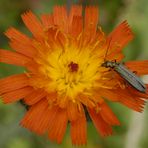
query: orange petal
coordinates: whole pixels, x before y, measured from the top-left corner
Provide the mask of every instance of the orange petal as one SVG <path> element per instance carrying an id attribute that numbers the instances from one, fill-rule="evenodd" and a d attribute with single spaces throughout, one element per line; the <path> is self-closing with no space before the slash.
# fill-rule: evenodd
<path id="1" fill-rule="evenodd" d="M 31 92 L 31 93 L 26 96 L 25 96 L 24 100 L 27 105 L 32 105 L 36 103 L 46 96 L 48 94 L 46 92 L 40 89 L 39 90 L 35 90 Z"/>
<path id="2" fill-rule="evenodd" d="M 115 115 L 109 107 L 104 101 L 100 106 L 101 107 L 100 112 L 100 114 L 105 122 L 111 125 L 120 125 L 120 123 L 116 116 Z"/>
<path id="3" fill-rule="evenodd" d="M 68 121 L 67 114 L 66 110 L 64 109 L 59 108 L 56 113 L 55 117 L 53 118 L 51 123 L 49 127 L 48 136 L 50 140 L 54 140 L 58 142 L 56 143 L 61 143 L 66 130 L 67 125 Z"/>
<path id="4" fill-rule="evenodd" d="M 125 90 L 123 89 L 111 90 L 113 94 L 114 93 L 117 95 L 111 96 L 110 95 L 110 99 L 113 98 L 113 99 L 115 98 L 119 100 L 119 102 L 128 107 L 136 111 L 141 112 L 143 109 L 143 105 L 144 107 L 145 101 L 143 99 L 138 96 L 136 96 L 130 92 L 130 88 L 131 89 L 134 89 L 129 87 L 129 89 L 128 87 L 129 91 L 128 92 L 126 88 Z M 105 96 L 104 96 L 105 98 L 107 97 Z M 137 101 L 138 100 L 140 101 Z"/>
<path id="5" fill-rule="evenodd" d="M 53 25 L 54 24 L 53 15 L 47 14 L 45 14 L 41 16 L 41 18 L 42 22 L 45 27 L 46 28 L 47 28 Z"/>
<path id="6" fill-rule="evenodd" d="M 105 98 L 106 98 L 111 101 L 116 102 L 118 102 L 119 101 L 118 94 L 116 93 L 111 90 L 107 89 L 99 89 L 95 91 L 94 94 L 93 94 L 96 99 Z"/>
<path id="7" fill-rule="evenodd" d="M 78 108 L 78 105 L 76 103 L 70 102 L 69 101 L 67 108 L 68 119 L 71 121 L 76 120 L 79 116 L 80 112 L 79 114 Z"/>
<path id="8" fill-rule="evenodd" d="M 33 89 L 30 87 L 26 87 L 16 90 L 14 90 L 14 91 L 3 94 L 1 96 L 4 103 L 11 103 L 19 100 L 23 98 L 31 92 L 32 92 Z"/>
<path id="9" fill-rule="evenodd" d="M 28 112 L 25 115 L 20 124 L 24 127 L 29 129 L 34 132 L 38 134 L 43 134 L 48 130 L 48 126 L 50 118 L 50 112 L 47 100 L 45 99 L 43 99 L 43 100 L 34 105 L 30 107 Z"/>
<path id="10" fill-rule="evenodd" d="M 58 28 L 54 26 L 55 27 L 51 27 L 47 29 L 45 33 L 46 33 L 47 38 L 46 39 L 47 43 L 46 41 L 47 45 L 46 49 L 49 49 L 49 51 L 51 47 L 51 49 L 56 48 L 53 46 L 60 46 L 60 48 L 64 48 L 66 39 L 65 35 L 62 31 L 58 30 L 60 29 Z M 50 44 L 51 45 L 48 44 L 49 42 Z"/>
<path id="11" fill-rule="evenodd" d="M 147 75 L 148 73 L 148 60 L 143 60 L 145 61 L 129 61 L 125 63 L 126 66 L 133 71 L 136 71 L 138 75 Z"/>
<path id="12" fill-rule="evenodd" d="M 135 98 L 137 99 L 132 98 L 128 98 L 128 96 L 125 97 L 127 98 L 121 98 L 120 101 L 122 104 L 138 112 L 142 112 L 145 104 L 145 102 L 144 99 L 143 102 L 141 98 Z M 135 101 L 137 100 L 141 100 L 141 102 L 139 101 Z"/>
<path id="13" fill-rule="evenodd" d="M 82 32 L 83 24 L 83 20 L 81 16 L 74 16 L 72 20 L 72 24 L 69 29 L 69 33 L 74 37 L 76 37 Z"/>
<path id="14" fill-rule="evenodd" d="M 87 134 L 87 127 L 86 118 L 84 112 L 83 112 L 82 116 L 77 119 L 76 121 L 72 121 L 71 124 L 70 132 L 72 140 L 72 143 L 75 145 L 82 145 L 86 144 Z"/>
<path id="15" fill-rule="evenodd" d="M 55 103 L 56 100 L 58 96 L 57 92 L 52 91 L 54 92 L 50 92 L 47 94 L 47 98 L 49 105 L 53 103 Z"/>
<path id="16" fill-rule="evenodd" d="M 70 10 L 69 19 L 70 24 L 72 25 L 72 23 L 73 17 L 78 16 L 82 16 L 82 6 L 74 5 L 73 5 Z"/>
<path id="17" fill-rule="evenodd" d="M 112 128 L 109 124 L 105 122 L 100 114 L 101 113 L 95 113 L 97 112 L 93 109 L 88 109 L 89 114 L 97 130 L 101 135 L 102 136 L 107 136 L 112 134 Z"/>
<path id="18" fill-rule="evenodd" d="M 32 60 L 30 61 L 26 64 L 25 65 L 27 69 L 30 73 L 37 73 L 38 71 L 39 64 L 35 62 L 33 61 L 35 60 Z"/>
<path id="19" fill-rule="evenodd" d="M 103 98 L 107 99 L 111 101 L 119 102 L 128 107 L 136 111 L 141 112 L 145 103 L 145 102 L 144 98 L 145 100 L 147 97 L 146 93 L 145 95 L 141 93 L 134 91 L 132 87 L 129 86 L 127 89 L 122 89 L 120 88 L 112 90 L 106 89 L 98 90 L 98 94 L 95 92 L 98 97 L 101 96 Z M 128 88 L 128 92 L 127 90 Z M 142 99 L 143 97 L 144 99 Z"/>
<path id="20" fill-rule="evenodd" d="M 57 96 L 57 103 L 60 108 L 67 108 L 69 100 L 68 102 L 69 99 L 70 101 L 69 96 L 67 96 L 64 94 L 65 95 L 61 94 L 63 95 Z M 61 100 L 61 98 L 62 98 L 62 99 Z"/>
<path id="21" fill-rule="evenodd" d="M 0 49 L 0 62 L 7 63 L 7 64 L 11 64 L 21 66 L 26 66 L 24 65 L 30 61 L 30 60 L 31 59 L 21 54 L 14 52 L 6 50 Z"/>
<path id="22" fill-rule="evenodd" d="M 22 19 L 23 21 L 27 27 L 37 39 L 41 39 L 39 38 L 42 37 L 44 33 L 43 31 L 43 27 L 41 23 L 35 15 L 30 11 L 28 12 L 27 12 L 22 15 Z"/>
<path id="23" fill-rule="evenodd" d="M 125 46 L 132 40 L 134 36 L 127 22 L 128 21 L 124 21 L 119 25 L 117 26 L 113 32 L 112 31 L 108 37 L 108 41 L 109 40 L 108 44 L 110 44 L 110 47 L 108 47 L 112 50 L 111 51 L 110 50 L 111 54 L 108 54 L 110 58 L 114 57 L 115 54 L 117 57 L 117 53 L 118 51 L 120 55 L 120 53 L 124 46 Z"/>
<path id="24" fill-rule="evenodd" d="M 142 93 L 138 91 L 137 90 L 132 88 L 132 86 L 129 86 L 130 90 L 130 93 L 134 95 L 132 96 L 136 96 L 137 98 L 141 98 L 148 99 L 148 88 L 147 84 L 145 84 L 147 88 L 147 89 L 146 93 Z"/>
<path id="25" fill-rule="evenodd" d="M 24 34 L 20 32 L 14 28 L 11 28 L 7 30 L 5 34 L 11 41 L 10 44 L 11 47 L 18 52 L 32 58 L 32 56 L 33 58 L 36 52 L 32 45 L 31 46 L 32 42 L 30 38 L 29 38 Z"/>
<path id="26" fill-rule="evenodd" d="M 0 79 L 0 94 L 1 94 L 12 91 L 25 87 L 29 85 L 28 81 L 28 77 L 24 74 L 16 74 L 18 75 L 14 75 L 4 78 Z"/>
<path id="27" fill-rule="evenodd" d="M 90 7 L 86 7 L 85 10 L 85 21 L 84 28 L 87 34 L 91 36 L 89 37 L 95 36 L 98 22 L 98 13 L 99 15 L 98 11 L 98 7 L 92 6 L 88 6 Z"/>
<path id="28" fill-rule="evenodd" d="M 68 19 L 67 14 L 66 7 L 62 6 L 55 6 L 53 11 L 54 23 L 54 24 L 58 26 L 63 30 L 66 32 L 68 31 Z"/>
<path id="29" fill-rule="evenodd" d="M 73 36 L 74 34 L 74 38 L 76 34 L 77 36 L 82 30 L 82 23 L 83 25 L 82 21 L 83 23 L 82 18 L 82 6 L 73 5 L 71 8 L 69 16 L 68 20 L 69 18 L 69 31 Z"/>
<path id="30" fill-rule="evenodd" d="M 79 94 L 78 97 L 79 101 L 86 106 L 90 107 L 91 108 L 95 107 L 95 104 L 93 100 L 90 100 L 92 99 L 88 96 L 83 94 Z"/>

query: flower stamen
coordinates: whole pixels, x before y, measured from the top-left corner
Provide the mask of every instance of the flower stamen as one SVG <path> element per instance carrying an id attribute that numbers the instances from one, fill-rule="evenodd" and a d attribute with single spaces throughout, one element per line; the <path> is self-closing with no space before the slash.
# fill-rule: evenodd
<path id="1" fill-rule="evenodd" d="M 70 72 L 77 72 L 79 67 L 77 63 L 71 62 L 68 66 L 70 70 Z"/>

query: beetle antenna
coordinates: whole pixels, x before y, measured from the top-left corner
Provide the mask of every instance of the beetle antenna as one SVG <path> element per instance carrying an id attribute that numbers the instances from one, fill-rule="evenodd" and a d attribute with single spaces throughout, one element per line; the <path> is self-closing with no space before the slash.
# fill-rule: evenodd
<path id="1" fill-rule="evenodd" d="M 107 54 L 110 47 L 111 42 L 112 38 L 112 36 L 109 40 L 109 41 L 105 54 L 104 59 L 104 63 L 106 60 Z"/>

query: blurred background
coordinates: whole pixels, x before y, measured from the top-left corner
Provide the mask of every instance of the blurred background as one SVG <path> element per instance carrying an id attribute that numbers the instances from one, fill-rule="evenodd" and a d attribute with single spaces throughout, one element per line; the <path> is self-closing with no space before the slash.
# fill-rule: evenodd
<path id="1" fill-rule="evenodd" d="M 30 0 L 0 0 L 0 47 L 2 48 L 9 49 L 8 41 L 4 34 L 7 28 L 13 26 L 26 33 L 26 29 L 23 24 L 20 15 L 25 11 L 30 9 L 38 15 L 45 13 L 51 13 L 54 5 L 67 5 L 69 8 L 72 3 L 80 4 L 84 6 L 91 4 L 92 5 L 98 5 L 100 10 L 100 24 L 105 32 L 108 33 L 118 24 L 122 21 L 126 19 L 129 23 L 135 35 L 135 39 L 124 49 L 125 56 L 125 60 L 135 60 L 139 59 L 141 60 L 148 59 L 148 0 L 142 0 L 139 1 L 135 0 L 93 0 Z M 127 108 L 116 103 L 111 103 L 109 104 L 115 113 L 118 117 L 122 124 L 120 127 L 115 127 L 114 130 L 115 131 L 114 135 L 106 138 L 101 138 L 94 127 L 90 121 L 88 124 L 88 141 L 87 146 L 83 146 L 79 148 L 148 148 L 148 108 L 146 105 L 144 113 L 138 113 L 134 112 Z M 19 122 L 22 118 L 26 111 L 24 107 L 19 103 L 9 105 L 5 105 L 0 102 L 0 148 L 72 148 L 69 132 L 69 128 L 68 128 L 62 144 L 58 145 L 49 141 L 46 136 L 40 137 L 26 129 L 19 126 Z M 5 77 L 12 74 L 19 73 L 25 71 L 21 68 L 10 65 L 0 63 L 0 78 Z M 143 77 L 144 81 L 148 81 L 148 77 Z"/>

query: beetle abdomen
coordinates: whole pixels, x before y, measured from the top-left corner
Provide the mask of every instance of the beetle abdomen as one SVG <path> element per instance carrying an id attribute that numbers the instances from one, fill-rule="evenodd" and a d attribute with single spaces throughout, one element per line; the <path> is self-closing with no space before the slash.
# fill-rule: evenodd
<path id="1" fill-rule="evenodd" d="M 138 76 L 123 65 L 123 64 L 111 61 L 106 61 L 101 65 L 104 67 L 109 68 L 109 67 L 113 69 L 123 78 L 133 87 L 137 90 L 143 93 L 147 92 L 146 91 L 146 87 L 144 83 L 142 81 Z"/>
<path id="2" fill-rule="evenodd" d="M 120 65 L 114 67 L 114 70 L 118 73 L 119 73 L 121 77 L 122 77 L 131 85 L 139 91 L 145 93 L 146 91 L 146 86 L 145 85 L 139 77 L 134 73 L 128 69 L 122 64 L 118 64 Z"/>

